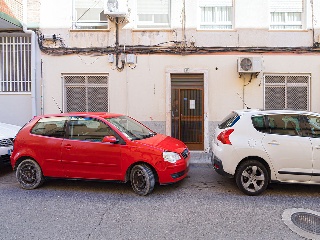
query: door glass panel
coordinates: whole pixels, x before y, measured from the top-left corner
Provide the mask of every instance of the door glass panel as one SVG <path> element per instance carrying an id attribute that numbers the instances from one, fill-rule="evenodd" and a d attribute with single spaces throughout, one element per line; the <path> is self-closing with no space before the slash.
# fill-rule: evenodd
<path id="1" fill-rule="evenodd" d="M 171 95 L 172 102 L 171 103 L 172 108 L 171 111 L 171 136 L 181 140 L 192 150 L 203 150 L 203 121 L 204 123 L 203 114 L 203 91 L 200 89 L 173 89 Z"/>
<path id="2" fill-rule="evenodd" d="M 301 137 L 301 129 L 300 124 L 299 115 L 281 114 L 277 115 L 272 115 L 268 116 L 268 119 L 270 131 L 271 134 L 288 135 L 293 136 L 300 135 Z"/>
<path id="3" fill-rule="evenodd" d="M 115 136 L 115 132 L 108 126 L 104 123 L 98 120 L 91 118 L 75 117 L 71 117 L 71 119 L 69 125 L 69 131 L 68 131 L 70 140 L 71 139 L 75 139 L 79 140 L 88 141 L 101 142 L 104 136 Z"/>
<path id="4" fill-rule="evenodd" d="M 183 131 L 181 135 L 181 141 L 188 143 L 202 143 L 202 131 L 203 127 L 202 114 L 202 90 L 195 89 L 187 90 L 181 90 L 181 97 L 180 101 L 182 102 L 181 115 L 181 127 Z"/>

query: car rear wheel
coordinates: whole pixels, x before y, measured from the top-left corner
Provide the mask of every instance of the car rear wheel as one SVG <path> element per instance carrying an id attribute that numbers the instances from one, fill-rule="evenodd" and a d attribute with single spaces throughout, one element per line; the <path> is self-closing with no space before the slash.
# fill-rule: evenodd
<path id="1" fill-rule="evenodd" d="M 133 189 L 136 194 L 144 196 L 148 194 L 153 190 L 155 183 L 155 178 L 151 168 L 144 164 L 138 164 L 140 165 L 135 165 L 132 169 L 130 173 L 130 177 L 131 185 Z"/>
<path id="2" fill-rule="evenodd" d="M 41 168 L 40 167 L 37 163 L 37 162 L 31 159 L 25 159 L 18 165 L 16 173 L 16 176 L 22 188 L 30 190 L 30 189 L 34 189 L 41 185 L 44 181 L 44 179 Z"/>
<path id="3" fill-rule="evenodd" d="M 260 194 L 266 189 L 269 182 L 269 176 L 268 172 L 266 168 L 263 164 L 256 160 L 248 160 L 250 161 L 246 161 L 240 165 L 236 172 L 235 177 L 236 183 L 239 189 L 243 192 L 248 195 L 254 196 Z"/>

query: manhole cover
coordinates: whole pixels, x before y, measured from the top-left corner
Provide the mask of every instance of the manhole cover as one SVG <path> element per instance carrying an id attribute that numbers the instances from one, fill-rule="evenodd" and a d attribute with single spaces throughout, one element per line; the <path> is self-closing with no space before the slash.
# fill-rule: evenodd
<path id="1" fill-rule="evenodd" d="M 303 230 L 307 231 L 314 234 L 320 235 L 320 216 L 315 215 L 315 214 L 304 212 L 296 212 L 291 215 L 291 220 L 295 225 Z"/>
<path id="2" fill-rule="evenodd" d="M 294 232 L 303 237 L 309 239 L 315 239 L 320 240 L 320 213 L 318 212 L 307 209 L 299 208 L 294 208 L 292 209 L 287 209 L 283 212 L 282 217 L 282 219 L 287 226 Z"/>

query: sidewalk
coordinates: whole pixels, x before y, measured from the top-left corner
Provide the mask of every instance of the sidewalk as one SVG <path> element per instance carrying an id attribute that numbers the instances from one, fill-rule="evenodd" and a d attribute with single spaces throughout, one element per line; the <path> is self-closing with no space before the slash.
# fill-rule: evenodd
<path id="1" fill-rule="evenodd" d="M 190 163 L 206 163 L 211 164 L 211 155 L 212 154 L 201 151 L 190 151 L 191 156 Z"/>

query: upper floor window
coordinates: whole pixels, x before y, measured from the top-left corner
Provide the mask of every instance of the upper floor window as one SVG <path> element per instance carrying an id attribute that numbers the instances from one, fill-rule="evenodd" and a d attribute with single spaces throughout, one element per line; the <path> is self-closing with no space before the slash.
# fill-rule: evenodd
<path id="1" fill-rule="evenodd" d="M 270 29 L 302 29 L 303 23 L 302 18 L 303 20 L 303 0 L 294 0 L 290 1 L 282 0 L 271 0 L 270 3 Z"/>
<path id="2" fill-rule="evenodd" d="M 73 29 L 107 29 L 108 27 L 108 19 L 106 15 L 104 13 L 104 0 L 73 0 Z"/>
<path id="3" fill-rule="evenodd" d="M 170 6 L 171 0 L 137 0 L 137 27 L 140 28 L 169 28 L 170 26 Z"/>
<path id="4" fill-rule="evenodd" d="M 231 0 L 199 0 L 200 14 L 200 24 L 199 28 L 202 29 L 232 29 L 233 15 L 233 1 Z"/>

